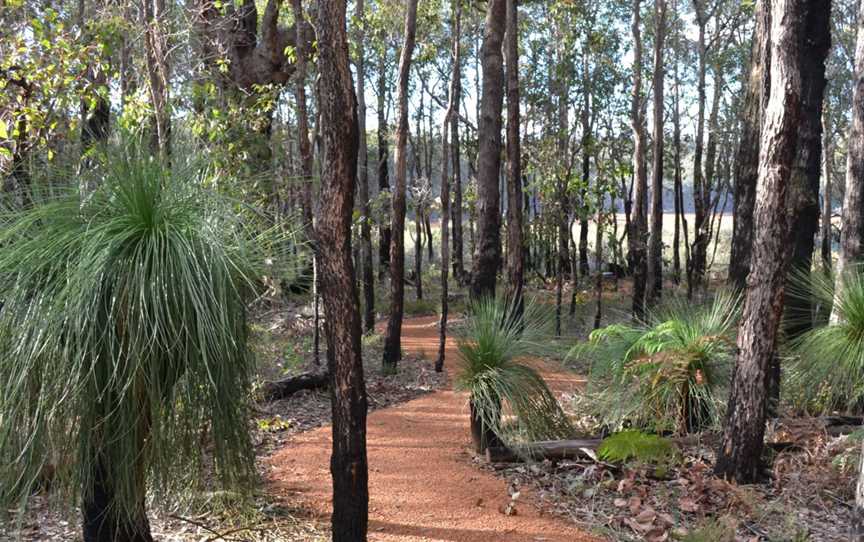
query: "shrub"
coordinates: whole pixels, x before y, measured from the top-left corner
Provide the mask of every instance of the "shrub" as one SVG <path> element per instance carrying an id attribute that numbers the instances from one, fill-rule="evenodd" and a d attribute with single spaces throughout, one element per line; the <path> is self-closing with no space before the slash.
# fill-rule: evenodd
<path id="1" fill-rule="evenodd" d="M 257 278 L 272 270 L 273 254 L 263 241 L 271 236 L 239 204 L 222 199 L 206 187 L 215 181 L 206 169 L 177 157 L 170 169 L 146 155 L 146 145 L 129 144 L 108 150 L 107 158 L 91 172 L 93 183 L 74 181 L 75 188 L 36 198 L 36 206 L 3 211 L 0 232 L 0 389 L 0 501 L 5 506 L 24 502 L 36 486 L 40 472 L 53 456 L 61 458 L 52 483 L 70 503 L 82 496 L 86 520 L 97 521 L 96 529 L 146 530 L 145 497 L 148 487 L 156 497 L 171 498 L 200 484 L 204 463 L 212 467 L 222 486 L 247 490 L 255 476 L 247 403 L 253 361 L 247 346 L 246 306 L 259 284 Z M 97 186 L 85 196 L 77 191 L 78 186 Z M 270 250 L 286 245 L 275 235 Z"/>
<path id="2" fill-rule="evenodd" d="M 471 305 L 464 323 L 459 331 L 457 340 L 460 357 L 455 383 L 457 388 L 469 392 L 472 417 L 472 433 L 479 451 L 499 439 L 509 445 L 518 440 L 530 442 L 545 439 L 563 438 L 572 434 L 571 425 L 531 358 L 543 350 L 543 342 L 549 339 L 549 314 L 534 303 L 527 303 L 522 318 L 518 317 L 509 303 L 495 299 L 484 299 Z"/>
<path id="3" fill-rule="evenodd" d="M 601 422 L 617 430 L 627 425 L 657 431 L 690 432 L 719 424 L 735 350 L 734 333 L 739 306 L 739 296 L 721 292 L 710 304 L 694 306 L 678 301 L 650 315 L 646 321 L 633 324 L 615 324 L 591 332 L 588 343 L 576 346 L 571 352 L 571 357 L 590 362 L 589 390 L 597 399 L 597 415 Z"/>
<path id="4" fill-rule="evenodd" d="M 856 266 L 843 274 L 841 290 L 835 298 L 834 283 L 831 277 L 820 273 L 814 273 L 810 282 L 812 294 L 819 304 L 831 306 L 832 298 L 835 315 L 833 321 L 817 320 L 817 326 L 790 343 L 793 358 L 789 360 L 786 375 L 786 392 L 793 402 L 807 410 L 821 412 L 839 409 L 860 411 L 864 402 L 864 275 L 860 266 Z"/>
<path id="5" fill-rule="evenodd" d="M 634 430 L 626 430 L 614 434 L 604 439 L 598 448 L 598 457 L 606 461 L 621 462 L 634 461 L 642 463 L 658 464 L 670 461 L 677 454 L 674 446 L 669 440 L 656 435 Z"/>

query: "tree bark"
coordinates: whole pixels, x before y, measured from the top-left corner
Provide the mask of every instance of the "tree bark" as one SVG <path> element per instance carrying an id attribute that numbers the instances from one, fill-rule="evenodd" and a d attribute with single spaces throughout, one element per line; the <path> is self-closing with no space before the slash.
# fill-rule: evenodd
<path id="1" fill-rule="evenodd" d="M 820 221 L 821 232 L 820 237 L 820 250 L 823 272 L 829 273 L 833 267 L 832 248 L 832 221 L 833 203 L 832 199 L 833 187 L 833 161 L 834 149 L 829 127 L 829 114 L 825 108 L 823 112 L 823 139 L 822 154 L 823 168 L 822 211 Z"/>
<path id="2" fill-rule="evenodd" d="M 143 6 L 142 13 L 144 17 L 145 29 L 145 47 L 150 98 L 153 107 L 151 148 L 154 153 L 166 158 L 170 155 L 170 136 L 171 130 L 169 96 L 170 72 L 169 73 L 167 34 L 165 30 L 166 18 L 164 0 L 143 0 Z"/>
<path id="3" fill-rule="evenodd" d="M 377 120 L 378 126 L 377 130 L 378 148 L 378 184 L 379 194 L 389 194 L 390 189 L 389 180 L 389 147 L 386 108 L 387 83 L 386 50 L 379 55 L 377 89 Z M 379 277 L 383 278 L 388 271 L 390 262 L 390 248 L 391 238 L 390 221 L 391 209 L 387 209 L 379 225 Z M 385 204 L 390 204 L 387 200 Z"/>
<path id="4" fill-rule="evenodd" d="M 819 200 L 822 148 L 822 113 L 824 93 L 827 83 L 825 75 L 825 62 L 831 45 L 830 26 L 831 0 L 813 0 L 806 3 L 803 23 L 808 32 L 801 36 L 799 67 L 801 75 L 801 89 L 802 109 L 796 159 L 793 167 L 790 188 L 790 215 L 794 217 L 792 237 L 793 249 L 790 265 L 793 269 L 810 274 L 820 211 Z M 799 284 L 796 293 L 787 300 L 784 322 L 785 339 L 793 340 L 799 337 L 813 326 L 812 302 L 808 286 Z M 772 388 L 778 392 L 772 399 L 779 400 L 779 381 Z"/>
<path id="5" fill-rule="evenodd" d="M 647 163 L 645 143 L 644 106 L 642 91 L 642 66 L 641 9 L 641 0 L 633 0 L 631 29 L 634 42 L 633 81 L 631 112 L 631 122 L 634 140 L 634 155 L 633 159 L 634 181 L 632 218 L 630 224 L 631 229 L 628 233 L 628 240 L 633 276 L 633 298 L 632 311 L 634 319 L 643 319 L 645 311 L 645 294 L 647 275 L 646 246 L 647 224 L 646 208 L 647 176 Z"/>
<path id="6" fill-rule="evenodd" d="M 116 505 L 115 501 L 116 493 L 109 478 L 102 458 L 94 457 L 95 462 L 89 486 L 82 496 L 82 504 L 83 526 L 82 532 L 84 542 L 153 542 L 149 523 L 143 498 L 137 506 L 133 517 L 121 517 L 121 512 Z"/>
<path id="7" fill-rule="evenodd" d="M 362 277 L 362 283 L 364 299 L 364 330 L 368 333 L 373 332 L 375 320 L 375 301 L 373 259 L 371 233 L 371 220 L 369 198 L 368 151 L 366 129 L 365 73 L 364 26 L 365 0 L 356 0 L 355 15 L 357 20 L 356 55 L 358 120 L 359 142 L 358 185 L 359 189 L 360 209 L 362 217 L 360 232 Z"/>
<path id="8" fill-rule="evenodd" d="M 520 116 L 518 30 L 518 0 L 506 0 L 506 42 L 505 46 L 507 91 L 507 196 L 508 200 L 507 217 L 507 259 L 508 293 L 509 301 L 520 318 L 523 311 L 524 255 L 523 224 L 523 205 L 520 136 Z"/>
<path id="9" fill-rule="evenodd" d="M 452 0 L 452 7 L 453 18 L 451 22 L 452 42 L 452 70 L 448 103 L 441 129 L 442 152 L 441 203 L 441 307 L 439 323 L 439 342 L 438 355 L 435 366 L 436 373 L 443 371 L 446 348 L 446 339 L 449 305 L 449 294 L 450 236 L 449 231 L 450 209 L 450 178 L 448 174 L 448 153 L 450 149 L 448 142 L 448 131 L 451 121 L 455 115 L 455 109 L 458 105 L 458 92 L 460 73 L 459 67 L 461 22 L 460 8 L 461 0 Z M 454 183 L 458 182 L 455 178 L 456 172 L 454 169 Z M 457 146 L 454 139 L 452 146 Z M 459 137 L 457 131 L 454 137 Z"/>
<path id="10" fill-rule="evenodd" d="M 653 82 L 653 161 L 651 211 L 651 225 L 648 251 L 646 300 L 649 305 L 655 303 L 660 299 L 662 292 L 663 205 L 664 101 L 664 68 L 663 63 L 666 11 L 666 0 L 655 0 L 655 26 Z"/>
<path id="11" fill-rule="evenodd" d="M 698 30 L 697 51 L 698 55 L 697 82 L 698 107 L 694 154 L 693 174 L 694 218 L 694 237 L 690 265 L 687 270 L 688 280 L 688 298 L 692 298 L 694 291 L 701 287 L 704 278 L 707 255 L 708 234 L 707 229 L 707 215 L 710 202 L 710 190 L 707 189 L 703 171 L 704 133 L 706 101 L 706 94 L 707 48 L 705 35 L 708 18 L 702 0 L 694 0 Z"/>
<path id="12" fill-rule="evenodd" d="M 385 335 L 383 358 L 383 369 L 387 372 L 394 372 L 401 357 L 401 332 L 404 304 L 404 237 L 406 197 L 407 156 L 407 142 L 409 126 L 408 115 L 408 86 L 411 62 L 416 38 L 417 0 L 408 0 L 404 29 L 404 42 L 399 64 L 397 103 L 397 123 L 395 157 L 396 177 L 391 203 L 390 284 L 391 288 L 390 313 Z"/>
<path id="13" fill-rule="evenodd" d="M 716 474 L 743 483 L 753 482 L 759 478 L 765 426 L 767 370 L 775 353 L 777 334 L 783 307 L 785 275 L 790 254 L 790 223 L 787 208 L 791 171 L 795 157 L 801 111 L 799 53 L 803 14 L 800 0 L 774 0 L 771 9 L 771 68 L 772 80 L 760 145 L 759 177 L 755 215 L 756 225 L 752 257 L 752 271 L 748 276 L 744 308 L 737 341 L 738 352 L 722 442 L 718 451 L 715 469 Z"/>
<path id="14" fill-rule="evenodd" d="M 766 4 L 767 0 L 757 0 L 755 15 L 756 25 L 751 47 L 750 66 L 745 85 L 744 106 L 742 116 L 741 136 L 735 162 L 735 187 L 733 217 L 733 231 L 729 269 L 729 283 L 735 288 L 741 290 L 745 288 L 750 265 L 752 239 L 754 231 L 754 212 L 758 171 L 760 134 L 764 107 L 770 82 L 770 34 L 767 29 L 770 28 L 770 11 Z"/>
<path id="15" fill-rule="evenodd" d="M 361 353 L 361 326 L 359 304 L 351 255 L 351 230 L 358 152 L 357 110 L 349 63 L 348 43 L 346 33 L 346 4 L 337 0 L 319 0 L 316 25 L 318 46 L 321 129 L 324 145 L 321 184 L 321 210 L 317 226 L 317 245 L 325 313 L 334 316 L 325 320 L 328 368 L 332 378 L 331 392 L 333 449 L 330 466 L 333 482 L 332 540 L 336 542 L 357 542 L 366 540 L 368 520 L 368 474 L 366 448 L 366 423 L 367 403 Z"/>
<path id="16" fill-rule="evenodd" d="M 501 258 L 500 219 L 500 194 L 498 182 L 500 174 L 502 113 L 504 81 L 502 47 L 506 16 L 506 0 L 490 0 L 487 9 L 483 45 L 481 50 L 483 83 L 480 103 L 481 115 L 479 119 L 478 134 L 479 141 L 477 187 L 477 237 L 471 276 L 471 298 L 476 300 L 485 296 L 494 297 L 498 270 Z"/>

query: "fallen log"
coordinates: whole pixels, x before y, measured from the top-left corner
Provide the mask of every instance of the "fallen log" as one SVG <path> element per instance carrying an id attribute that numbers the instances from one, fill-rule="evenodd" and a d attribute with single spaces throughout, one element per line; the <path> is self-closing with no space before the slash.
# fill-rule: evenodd
<path id="1" fill-rule="evenodd" d="M 486 461 L 492 463 L 520 462 L 528 458 L 539 461 L 546 460 L 555 461 L 573 459 L 586 459 L 597 460 L 594 452 L 604 439 L 599 437 L 591 438 L 550 441 L 539 441 L 513 449 L 505 447 L 491 447 L 486 449 Z M 717 435 L 712 433 L 705 433 L 680 437 L 666 437 L 669 441 L 682 446 L 690 446 L 701 442 L 712 447 L 717 439 Z"/>
<path id="2" fill-rule="evenodd" d="M 275 381 L 268 381 L 263 384 L 260 391 L 262 398 L 266 401 L 272 401 L 285 399 L 298 392 L 304 390 L 314 390 L 324 388 L 328 386 L 330 381 L 329 373 L 325 372 L 323 373 L 305 373 L 298 375 L 289 377 Z"/>

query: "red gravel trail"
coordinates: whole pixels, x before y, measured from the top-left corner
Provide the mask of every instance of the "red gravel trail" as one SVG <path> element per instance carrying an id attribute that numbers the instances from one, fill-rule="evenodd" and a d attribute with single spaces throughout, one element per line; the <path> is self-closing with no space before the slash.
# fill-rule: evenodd
<path id="1" fill-rule="evenodd" d="M 472 465 L 466 398 L 464 394 L 448 389 L 434 392 L 414 400 L 370 413 L 367 426 L 370 501 L 369 540 L 382 542 L 403 541 L 503 542 L 542 541 L 578 542 L 598 540 L 563 519 L 543 514 L 532 504 L 530 492 L 523 491 L 516 505 L 517 515 L 506 516 L 499 511 L 509 500 L 505 481 Z M 298 435 L 269 460 L 271 485 L 276 492 L 292 504 L 300 504 L 325 518 L 331 513 L 331 481 L 329 470 L 331 431 L 329 426 Z M 437 320 L 433 316 L 405 319 L 402 332 L 402 345 L 405 352 L 437 353 Z M 568 375 L 554 374 L 554 388 L 571 388 L 579 382 Z M 452 340 L 448 338 L 446 367 L 452 368 L 458 354 Z"/>

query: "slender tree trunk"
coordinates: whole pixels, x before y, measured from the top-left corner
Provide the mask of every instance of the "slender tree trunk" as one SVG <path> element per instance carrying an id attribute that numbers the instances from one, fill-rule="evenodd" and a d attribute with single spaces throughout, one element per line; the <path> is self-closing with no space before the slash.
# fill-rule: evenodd
<path id="1" fill-rule="evenodd" d="M 451 215 L 452 225 L 452 261 L 454 277 L 461 285 L 465 280 L 463 229 L 463 213 L 460 142 L 459 129 L 459 114 L 453 114 L 451 118 L 451 137 L 454 197 Z M 455 46 L 453 76 L 454 80 L 453 89 L 454 111 L 458 113 L 461 97 L 461 82 L 462 72 L 460 60 L 461 56 L 461 48 L 457 38 Z M 455 27 L 458 36 L 461 31 L 461 1 L 454 1 L 455 16 Z"/>
<path id="2" fill-rule="evenodd" d="M 435 367 L 436 372 L 442 372 L 445 360 L 447 324 L 449 307 L 448 292 L 448 282 L 450 251 L 449 221 L 450 217 L 450 178 L 448 174 L 448 131 L 452 119 L 458 116 L 458 92 L 460 72 L 459 63 L 459 53 L 461 24 L 460 17 L 460 0 L 452 0 L 452 7 L 453 16 L 451 26 L 453 44 L 452 49 L 452 60 L 453 64 L 450 84 L 448 104 L 442 124 L 441 136 L 442 144 L 441 211 L 441 308 L 439 324 L 439 344 L 438 355 Z M 456 173 L 454 160 L 454 183 L 458 182 L 455 178 Z M 455 138 L 452 145 L 456 147 Z M 458 132 L 453 136 L 458 138 Z"/>
<path id="3" fill-rule="evenodd" d="M 647 282 L 646 301 L 650 304 L 656 303 L 661 298 L 662 288 L 663 205 L 664 103 L 664 68 L 663 63 L 666 11 L 666 0 L 655 0 L 654 74 L 653 81 L 653 119 L 654 123 L 653 144 L 652 196 L 651 203 L 651 230 L 648 249 Z M 719 95 L 719 88 L 714 91 Z"/>
<path id="4" fill-rule="evenodd" d="M 366 449 L 366 423 L 367 403 L 361 353 L 361 321 L 351 253 L 351 230 L 358 152 L 358 133 L 356 101 L 349 67 L 345 4 L 336 0 L 319 0 L 316 25 L 318 46 L 321 124 L 325 152 L 322 158 L 321 197 L 321 210 L 317 226 L 317 248 L 321 269 L 323 298 L 326 314 L 335 316 L 325 320 L 328 368 L 331 375 L 332 432 L 333 448 L 330 467 L 333 480 L 332 538 L 334 542 L 358 542 L 366 540 L 368 516 L 368 475 Z"/>
<path id="5" fill-rule="evenodd" d="M 823 169 L 822 210 L 820 224 L 821 229 L 820 240 L 820 249 L 823 271 L 827 273 L 831 271 L 833 263 L 832 254 L 832 221 L 833 203 L 832 199 L 833 187 L 833 160 L 834 150 L 829 128 L 830 119 L 826 108 L 823 112 L 823 136 L 822 157 Z"/>
<path id="6" fill-rule="evenodd" d="M 480 105 L 481 112 L 478 129 L 479 144 L 478 157 L 477 197 L 478 233 L 471 274 L 471 297 L 476 300 L 486 296 L 494 296 L 498 270 L 501 258 L 500 219 L 499 209 L 500 195 L 498 183 L 500 173 L 502 113 L 504 81 L 502 47 L 506 15 L 506 0 L 490 0 L 487 9 L 483 44 L 481 52 L 483 81 Z"/>
<path id="7" fill-rule="evenodd" d="M 633 0 L 632 19 L 631 29 L 634 41 L 633 82 L 631 112 L 631 121 L 634 139 L 634 197 L 631 224 L 631 231 L 627 233 L 633 274 L 633 318 L 643 319 L 645 310 L 645 293 L 647 277 L 646 245 L 647 227 L 646 205 L 647 179 L 647 163 L 645 143 L 642 86 L 642 59 L 641 18 L 641 0 Z"/>
<path id="8" fill-rule="evenodd" d="M 145 22 L 145 46 L 150 98 L 154 110 L 152 119 L 153 123 L 153 136 L 151 140 L 151 147 L 154 152 L 166 158 L 170 155 L 170 135 L 171 131 L 169 96 L 170 72 L 169 73 L 167 34 L 165 27 L 166 23 L 165 4 L 164 0 L 143 0 L 143 7 L 142 12 Z"/>
<path id="9" fill-rule="evenodd" d="M 724 431 L 715 466 L 718 475 L 744 483 L 752 482 L 759 478 L 766 416 L 766 389 L 768 368 L 775 353 L 776 342 L 783 306 L 785 275 L 790 253 L 790 223 L 787 206 L 791 170 L 795 157 L 801 111 L 799 53 L 802 22 L 801 2 L 797 0 L 774 0 L 771 7 L 771 67 L 772 81 L 760 146 L 759 175 L 755 215 L 756 225 L 752 256 L 752 271 L 748 276 L 744 308 L 737 341 L 738 352 Z"/>
<path id="10" fill-rule="evenodd" d="M 431 212 L 424 212 L 424 226 L 426 241 L 428 261 L 431 263 L 434 260 L 433 235 L 431 224 Z M 430 191 L 431 189 L 431 172 L 430 174 Z M 430 135 L 430 146 L 432 140 L 431 133 Z"/>
<path id="11" fill-rule="evenodd" d="M 793 219 L 791 267 L 803 273 L 810 273 L 820 213 L 819 197 L 822 149 L 822 105 L 827 81 L 825 75 L 825 63 L 831 44 L 830 29 L 831 0 L 810 0 L 804 7 L 804 27 L 808 32 L 801 36 L 799 67 L 801 78 L 802 117 L 800 123 L 796 159 L 792 169 L 789 212 Z M 797 294 L 787 299 L 784 332 L 787 339 L 794 340 L 813 326 L 812 303 L 807 285 L 799 285 Z M 779 375 L 775 375 L 776 380 L 770 388 L 773 392 L 771 400 L 779 400 Z"/>
<path id="12" fill-rule="evenodd" d="M 591 131 L 591 95 L 592 89 L 588 53 L 588 44 L 586 43 L 582 61 L 583 108 L 581 112 L 582 138 L 582 185 L 581 198 L 585 201 L 588 197 L 588 190 L 590 179 L 590 161 L 591 153 L 596 151 L 592 148 L 593 140 L 593 135 Z M 588 218 L 583 209 L 580 213 L 579 224 L 579 274 L 587 278 L 589 274 L 588 249 Z M 575 314 L 575 305 L 571 297 L 570 315 Z M 574 279 L 573 295 L 575 296 L 577 283 Z"/>
<path id="13" fill-rule="evenodd" d="M 595 281 L 596 306 L 593 327 L 595 330 L 599 328 L 602 320 L 602 310 L 603 276 L 602 268 L 603 258 L 603 236 L 604 232 L 603 207 L 603 196 L 602 192 L 598 191 L 597 212 L 597 228 L 595 240 L 595 254 L 596 258 Z"/>
<path id="14" fill-rule="evenodd" d="M 378 182 L 379 194 L 388 194 L 390 189 L 389 180 L 389 147 L 386 108 L 387 83 L 386 50 L 379 55 L 377 90 L 377 105 L 378 171 Z M 388 206 L 379 226 L 379 277 L 383 277 L 389 268 L 390 260 L 390 254 L 391 232 L 389 223 L 392 210 Z"/>
<path id="15" fill-rule="evenodd" d="M 364 299 L 364 332 L 373 332 L 375 319 L 375 306 L 374 277 L 371 232 L 371 221 L 369 199 L 368 153 L 366 130 L 365 71 L 365 58 L 364 43 L 365 35 L 363 22 L 365 6 L 365 0 L 357 0 L 355 7 L 355 16 L 357 20 L 356 55 L 358 120 L 359 142 L 358 182 L 360 205 L 360 210 L 362 217 L 360 232 L 362 279 L 362 283 Z"/>
<path id="16" fill-rule="evenodd" d="M 695 141 L 693 172 L 694 178 L 693 185 L 694 207 L 694 239 L 690 264 L 687 269 L 688 283 L 688 298 L 692 298 L 694 291 L 701 287 L 704 276 L 707 253 L 707 214 L 709 202 L 706 198 L 705 180 L 703 174 L 704 133 L 706 101 L 706 66 L 707 48 L 705 35 L 707 22 L 707 16 L 702 0 L 694 0 L 698 30 L 697 50 L 698 56 L 697 81 L 698 108 Z"/>
<path id="17" fill-rule="evenodd" d="M 506 0 L 506 42 L 505 46 L 507 91 L 507 195 L 508 199 L 507 222 L 507 257 L 508 297 L 520 318 L 523 310 L 524 258 L 522 173 L 521 168 L 520 127 L 518 29 L 518 0 Z"/>
<path id="18" fill-rule="evenodd" d="M 415 282 L 416 300 L 423 300 L 422 277 L 423 243 L 423 220 L 422 213 L 416 210 L 415 215 L 415 232 L 416 236 L 415 249 L 415 266 L 416 284 Z"/>
<path id="19" fill-rule="evenodd" d="M 401 332 L 404 304 L 404 257 L 405 200 L 407 168 L 406 160 L 408 131 L 408 86 L 411 62 L 415 43 L 417 11 L 418 0 L 408 0 L 404 29 L 404 42 L 399 64 L 397 104 L 397 120 L 395 162 L 396 172 L 395 185 L 392 196 L 391 242 L 390 249 L 390 278 L 391 290 L 390 313 L 385 335 L 383 365 L 385 372 L 394 372 L 401 357 Z"/>
<path id="20" fill-rule="evenodd" d="M 680 95 L 680 85 L 679 66 L 681 42 L 679 26 L 675 24 L 674 45 L 673 75 L 674 83 L 673 106 L 672 120 L 673 124 L 673 161 L 674 177 L 673 182 L 674 188 L 673 192 L 675 223 L 673 241 L 673 271 L 672 276 L 674 284 L 679 285 L 681 280 L 681 257 L 680 252 L 682 219 L 683 215 L 683 196 L 681 156 Z M 672 11 L 677 14 L 677 0 L 673 0 Z"/>

